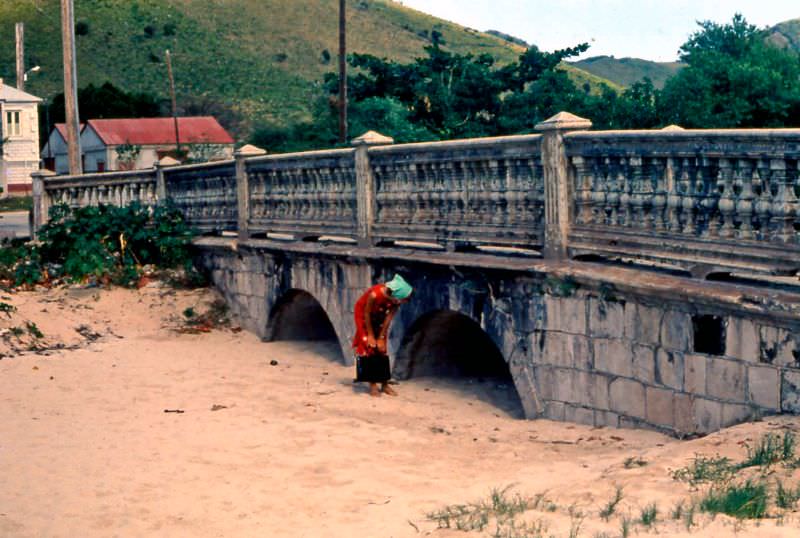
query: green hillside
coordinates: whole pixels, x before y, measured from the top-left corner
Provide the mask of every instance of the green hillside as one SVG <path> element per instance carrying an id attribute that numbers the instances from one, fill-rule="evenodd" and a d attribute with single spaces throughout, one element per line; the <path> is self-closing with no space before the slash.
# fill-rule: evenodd
<path id="1" fill-rule="evenodd" d="M 797 18 L 779 23 L 770 29 L 769 41 L 781 46 L 789 47 L 800 53 L 800 18 Z"/>
<path id="2" fill-rule="evenodd" d="M 681 68 L 681 64 L 677 62 L 657 62 L 635 58 L 615 58 L 611 56 L 596 56 L 571 63 L 582 70 L 612 81 L 621 86 L 626 87 L 646 77 L 650 79 L 657 88 L 663 87 L 664 83 Z"/>
<path id="3" fill-rule="evenodd" d="M 75 0 L 79 86 L 108 81 L 127 91 L 148 92 L 166 98 L 168 88 L 163 51 L 171 49 L 179 97 L 204 96 L 227 103 L 244 115 L 286 124 L 307 117 L 314 86 L 325 73 L 336 69 L 338 42 L 338 1 L 329 0 Z M 514 60 L 522 49 L 499 38 L 435 18 L 385 0 L 353 0 L 349 3 L 349 50 L 404 61 L 421 56 L 434 31 L 441 33 L 449 49 L 461 53 L 489 53 L 504 62 Z M 59 0 L 1 0 L 0 11 L 0 77 L 14 81 L 14 22 L 25 21 L 27 66 L 42 65 L 42 71 L 29 77 L 27 91 L 47 98 L 62 90 L 61 45 L 59 26 Z"/>

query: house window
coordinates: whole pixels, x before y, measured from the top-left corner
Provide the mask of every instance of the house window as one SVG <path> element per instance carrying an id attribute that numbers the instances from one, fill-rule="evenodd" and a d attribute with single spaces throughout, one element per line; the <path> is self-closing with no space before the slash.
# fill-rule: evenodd
<path id="1" fill-rule="evenodd" d="M 21 122 L 21 115 L 20 111 L 6 111 L 6 130 L 7 136 L 12 137 L 18 137 L 22 135 Z"/>

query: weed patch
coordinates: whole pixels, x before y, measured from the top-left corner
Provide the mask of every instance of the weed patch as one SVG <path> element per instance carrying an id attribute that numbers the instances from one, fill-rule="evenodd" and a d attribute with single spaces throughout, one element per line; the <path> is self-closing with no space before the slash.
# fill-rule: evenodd
<path id="1" fill-rule="evenodd" d="M 623 497 L 622 492 L 622 488 L 617 485 L 614 496 L 605 506 L 599 513 L 602 519 L 608 521 L 611 515 L 613 515 L 615 511 L 617 506 Z"/>
<path id="2" fill-rule="evenodd" d="M 762 482 L 753 482 L 749 480 L 742 484 L 731 484 L 719 487 L 712 487 L 706 495 L 700 502 L 700 509 L 705 512 L 714 514 L 723 513 L 741 519 L 752 519 L 763 518 L 766 514 L 767 504 L 769 497 L 766 484 Z"/>
<path id="3" fill-rule="evenodd" d="M 676 470 L 671 473 L 672 478 L 679 481 L 686 482 L 693 486 L 701 483 L 712 482 L 723 482 L 729 480 L 737 470 L 737 466 L 729 458 L 716 456 L 710 457 L 696 454 L 694 459 L 690 465 Z"/>

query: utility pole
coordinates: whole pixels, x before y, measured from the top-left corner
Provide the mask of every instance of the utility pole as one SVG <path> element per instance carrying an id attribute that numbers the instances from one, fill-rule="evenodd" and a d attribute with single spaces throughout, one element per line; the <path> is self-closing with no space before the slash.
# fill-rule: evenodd
<path id="1" fill-rule="evenodd" d="M 173 116 L 176 140 L 176 158 L 180 159 L 181 155 L 180 142 L 179 128 L 174 80 L 171 59 L 171 55 L 169 50 L 166 50 L 165 56 L 170 86 L 171 102 L 172 116 Z"/>
<path id="2" fill-rule="evenodd" d="M 74 11 L 73 0 L 61 0 L 62 43 L 63 53 L 64 84 L 66 123 L 69 169 L 70 175 L 78 175 L 82 173 L 78 104 L 75 50 L 75 42 Z"/>
<path id="3" fill-rule="evenodd" d="M 346 40 L 346 0 L 340 0 L 339 3 L 339 142 L 345 144 L 348 139 L 348 117 L 347 110 L 348 102 L 347 89 Z"/>
<path id="4" fill-rule="evenodd" d="M 24 51 L 24 23 L 18 22 L 15 27 L 16 33 L 16 74 L 17 88 L 23 92 L 25 88 L 25 74 Z"/>

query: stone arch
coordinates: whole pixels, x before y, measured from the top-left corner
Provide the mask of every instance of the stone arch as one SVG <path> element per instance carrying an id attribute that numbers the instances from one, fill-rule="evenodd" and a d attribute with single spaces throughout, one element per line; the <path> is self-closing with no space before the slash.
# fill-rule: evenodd
<path id="1" fill-rule="evenodd" d="M 403 336 L 398 351 L 394 369 L 394 375 L 400 379 L 427 377 L 451 379 L 472 379 L 496 381 L 507 386 L 512 400 L 512 406 L 521 409 L 521 404 L 514 379 L 508 363 L 493 340 L 476 321 L 466 315 L 452 310 L 442 309 L 430 311 L 416 319 Z"/>
<path id="2" fill-rule="evenodd" d="M 304 290 L 296 289 L 290 289 L 281 296 L 272 306 L 268 319 L 266 334 L 266 340 L 271 341 L 291 340 L 300 341 L 327 341 L 336 343 L 337 359 L 342 362 L 346 362 L 342 352 L 341 340 L 329 316 L 319 301 L 312 295 Z"/>

